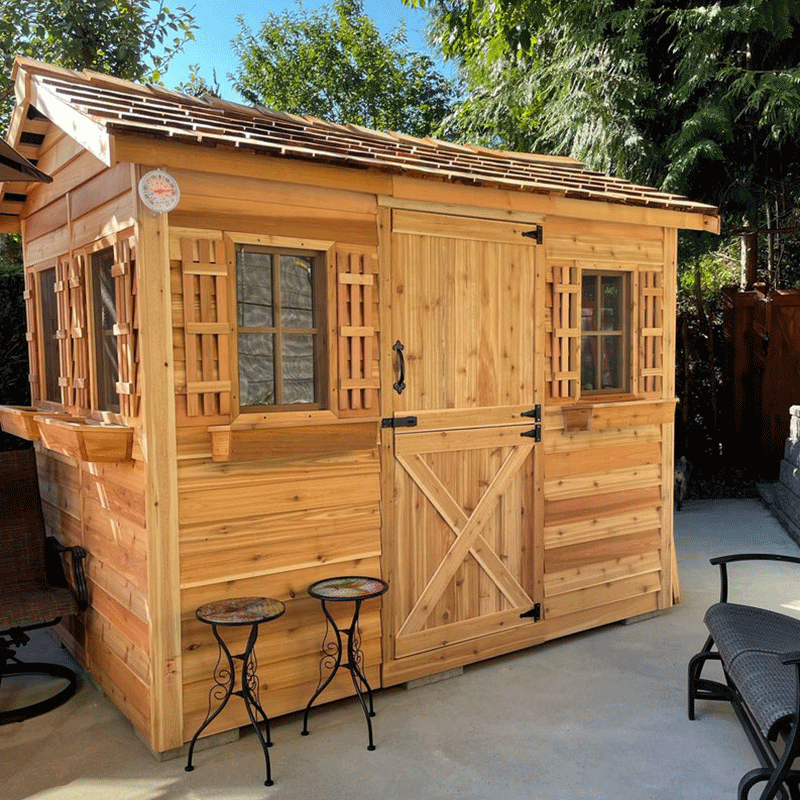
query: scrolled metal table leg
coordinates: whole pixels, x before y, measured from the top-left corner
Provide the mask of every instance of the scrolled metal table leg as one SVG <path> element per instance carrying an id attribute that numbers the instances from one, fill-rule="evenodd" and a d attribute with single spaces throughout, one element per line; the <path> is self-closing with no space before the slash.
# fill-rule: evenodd
<path id="1" fill-rule="evenodd" d="M 257 660 L 253 652 L 258 635 L 258 624 L 252 624 L 251 631 L 245 650 L 241 656 L 236 656 L 242 660 L 241 671 L 241 690 L 235 693 L 242 697 L 249 718 L 259 740 L 264 756 L 266 773 L 265 786 L 272 786 L 271 766 L 268 748 L 272 745 L 270 731 L 269 720 L 260 703 L 258 696 Z M 261 732 L 254 711 L 259 711 L 265 726 L 265 736 Z"/>
<path id="2" fill-rule="evenodd" d="M 326 603 L 322 600 L 322 608 L 327 620 L 327 624 L 334 632 L 336 639 L 332 653 L 324 653 L 325 646 L 323 642 L 323 655 L 320 664 L 320 681 L 316 690 L 307 704 L 304 715 L 303 728 L 301 735 L 305 736 L 309 735 L 308 726 L 308 718 L 310 710 L 314 702 L 322 693 L 332 681 L 341 666 L 342 656 L 342 644 L 341 633 L 334 619 L 331 615 L 327 608 Z M 327 678 L 323 681 L 321 677 L 321 672 L 326 662 L 333 657 L 333 664 L 330 672 Z"/>
<path id="3" fill-rule="evenodd" d="M 194 769 L 192 762 L 194 748 L 198 738 L 205 729 L 223 710 L 234 693 L 235 679 L 235 669 L 233 661 L 233 657 L 225 643 L 218 633 L 216 625 L 212 625 L 212 632 L 219 645 L 219 655 L 217 664 L 214 671 L 213 677 L 215 684 L 209 691 L 208 711 L 205 719 L 194 735 L 190 743 L 185 771 L 190 772 Z M 224 690 L 219 706 L 211 713 L 212 700 L 220 698 L 219 691 Z M 224 653 L 228 664 L 227 670 L 219 667 Z"/>

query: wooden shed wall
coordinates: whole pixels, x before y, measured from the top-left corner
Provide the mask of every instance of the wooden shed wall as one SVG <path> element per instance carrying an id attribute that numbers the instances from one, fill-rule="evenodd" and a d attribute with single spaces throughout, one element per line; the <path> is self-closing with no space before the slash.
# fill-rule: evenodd
<path id="1" fill-rule="evenodd" d="M 592 625 L 669 606 L 679 594 L 672 539 L 672 472 L 674 421 L 674 370 L 677 233 L 673 228 L 569 219 L 548 219 L 546 226 L 548 269 L 557 271 L 569 267 L 598 270 L 626 270 L 634 276 L 632 394 L 615 398 L 598 396 L 576 397 L 574 392 L 554 393 L 556 314 L 550 293 L 547 323 L 550 344 L 545 363 L 551 390 L 545 410 L 544 443 L 545 514 L 543 535 L 544 547 L 545 618 L 555 627 L 571 631 L 570 615 L 584 617 Z"/>
<path id="2" fill-rule="evenodd" d="M 89 551 L 86 567 L 91 605 L 85 614 L 68 621 L 58 628 L 64 641 L 86 667 L 90 675 L 147 740 L 151 733 L 150 614 L 148 599 L 148 555 L 145 500 L 146 475 L 140 437 L 137 430 L 133 461 L 122 464 L 85 463 L 37 445 L 37 459 L 47 531 L 66 544 L 80 544 Z M 39 308 L 35 275 L 40 270 L 69 260 L 71 253 L 131 227 L 136 223 L 130 164 L 122 163 L 109 169 L 52 125 L 40 149 L 39 162 L 54 181 L 31 190 L 23 219 L 24 252 L 31 304 L 30 333 L 34 333 Z M 42 402 L 36 338 L 31 339 L 31 389 L 34 402 L 53 409 L 84 413 L 89 409 Z"/>
<path id="3" fill-rule="evenodd" d="M 209 427 L 230 422 L 231 373 L 224 363 L 227 340 L 189 342 L 195 352 L 187 354 L 187 332 L 212 319 L 218 322 L 225 314 L 215 306 L 222 289 L 195 284 L 193 267 L 187 280 L 186 259 L 222 264 L 210 270 L 221 280 L 229 280 L 219 245 L 225 237 L 268 244 L 295 238 L 297 243 L 326 241 L 335 244 L 335 252 L 368 253 L 373 272 L 376 268 L 375 196 L 249 179 L 228 182 L 186 170 L 173 170 L 182 188 L 181 212 L 170 214 L 170 248 L 176 395 L 183 687 L 183 737 L 189 739 L 207 713 L 209 682 L 217 657 L 217 646 L 207 627 L 195 619 L 197 606 L 222 597 L 266 595 L 286 602 L 286 615 L 262 627 L 256 649 L 261 687 L 266 689 L 269 714 L 283 714 L 303 707 L 318 684 L 320 648 L 326 628 L 319 602 L 306 595 L 309 583 L 332 574 L 380 574 L 380 487 L 376 404 L 371 412 L 372 444 L 365 448 L 360 434 L 354 450 L 348 444 L 353 425 L 327 411 L 321 421 L 287 417 L 258 444 L 266 450 L 294 450 L 292 425 L 324 423 L 325 429 L 338 431 L 338 452 L 276 456 L 240 462 L 214 462 Z M 381 604 L 375 601 L 363 609 L 362 640 L 369 681 L 380 686 Z M 233 703 L 207 730 L 211 733 L 248 723 L 246 712 Z M 327 700 L 353 693 L 346 673 L 325 692 Z M 231 641 L 243 647 L 245 633 L 231 630 Z M 209 359 L 215 364 L 211 374 L 202 374 Z M 203 292 L 215 294 L 213 303 L 207 296 L 204 310 Z M 339 322 L 329 319 L 332 337 Z M 373 326 L 379 330 L 375 304 Z"/>

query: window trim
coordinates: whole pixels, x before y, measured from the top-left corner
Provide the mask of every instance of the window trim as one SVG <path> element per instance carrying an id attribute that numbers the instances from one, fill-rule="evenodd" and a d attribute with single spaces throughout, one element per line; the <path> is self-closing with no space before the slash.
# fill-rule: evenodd
<path id="1" fill-rule="evenodd" d="M 231 424 L 238 425 L 268 423 L 272 425 L 291 425 L 305 422 L 318 423 L 338 419 L 335 388 L 336 348 L 335 260 L 333 254 L 336 244 L 332 241 L 270 235 L 224 232 L 228 262 L 228 305 L 231 333 L 229 341 L 231 392 Z M 295 404 L 276 406 L 240 406 L 238 334 L 237 251 L 240 247 L 263 248 L 267 250 L 295 251 L 299 254 L 317 256 L 320 266 L 315 277 L 315 310 L 320 320 L 317 335 L 321 344 L 315 358 L 324 371 L 320 379 L 319 402 L 312 404 Z"/>
<path id="2" fill-rule="evenodd" d="M 584 336 L 592 336 L 599 340 L 603 336 L 618 336 L 622 341 L 622 386 L 594 389 L 583 389 L 582 375 L 578 387 L 580 397 L 595 398 L 621 395 L 629 396 L 634 394 L 634 373 L 636 366 L 634 362 L 634 342 L 636 334 L 634 322 L 635 318 L 633 303 L 636 270 L 621 267 L 616 269 L 589 267 L 580 269 L 580 303 L 581 319 L 579 345 L 580 353 L 580 368 L 581 374 L 584 351 Z M 584 332 L 582 322 L 583 296 L 583 279 L 587 276 L 596 277 L 599 283 L 603 277 L 623 277 L 623 294 L 621 306 L 622 326 L 619 332 L 601 330 Z"/>
<path id="3" fill-rule="evenodd" d="M 61 374 L 61 349 L 57 337 L 48 343 L 46 334 L 44 290 L 42 284 L 42 279 L 46 272 L 52 272 L 53 276 L 52 298 L 53 308 L 56 312 L 55 325 L 56 335 L 61 325 L 58 299 L 55 294 L 55 285 L 58 278 L 56 263 L 47 263 L 33 271 L 35 282 L 36 312 L 39 325 L 37 339 L 37 343 L 39 347 L 39 367 L 41 378 L 39 388 L 40 400 L 46 403 L 63 407 L 60 382 Z M 55 360 L 58 365 L 58 372 L 54 375 L 56 399 L 48 397 L 48 347 L 55 347 Z"/>
<path id="4" fill-rule="evenodd" d="M 94 413 L 121 416 L 121 400 L 115 384 L 120 380 L 119 354 L 116 336 L 114 329 L 118 323 L 118 306 L 119 300 L 116 296 L 116 288 L 113 267 L 115 263 L 114 242 L 109 242 L 105 246 L 88 248 L 84 251 L 87 259 L 87 267 L 85 277 L 85 299 L 87 311 L 87 317 L 89 357 L 89 367 L 91 379 L 90 402 Z M 109 272 L 114 290 L 114 323 L 110 332 L 117 355 L 116 375 L 110 375 L 115 388 L 114 393 L 117 399 L 116 408 L 101 408 L 99 395 L 101 375 L 105 375 L 107 366 L 101 366 L 100 356 L 97 351 L 99 339 L 103 334 L 98 329 L 98 320 L 96 307 L 98 284 L 98 277 L 96 273 L 95 262 L 105 251 L 110 251 L 111 260 Z"/>

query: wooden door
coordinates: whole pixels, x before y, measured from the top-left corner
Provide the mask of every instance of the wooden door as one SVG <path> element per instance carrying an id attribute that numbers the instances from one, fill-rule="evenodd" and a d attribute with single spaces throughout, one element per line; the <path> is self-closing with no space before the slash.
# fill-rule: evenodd
<path id="1" fill-rule="evenodd" d="M 405 361 L 404 389 L 391 391 L 394 415 L 386 434 L 392 496 L 385 506 L 384 562 L 392 585 L 386 600 L 385 661 L 417 656 L 417 662 L 442 663 L 442 650 L 450 650 L 449 663 L 473 661 L 498 644 L 491 639 L 534 625 L 532 612 L 541 595 L 540 515 L 537 510 L 536 404 L 540 402 L 534 293 L 537 282 L 538 248 L 534 240 L 523 235 L 537 226 L 394 210 L 392 230 L 392 342 L 396 341 L 394 381 L 399 381 L 400 354 Z"/>

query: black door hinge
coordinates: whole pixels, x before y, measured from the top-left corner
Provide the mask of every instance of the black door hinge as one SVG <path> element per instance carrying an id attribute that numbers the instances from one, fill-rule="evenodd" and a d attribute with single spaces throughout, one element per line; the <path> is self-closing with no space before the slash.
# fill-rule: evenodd
<path id="1" fill-rule="evenodd" d="M 405 417 L 393 417 L 383 418 L 381 424 L 381 428 L 399 428 L 416 427 L 418 423 L 418 420 L 416 416 L 409 416 Z"/>
<path id="2" fill-rule="evenodd" d="M 526 431 L 522 432 L 520 436 L 534 439 L 534 441 L 538 443 L 541 442 L 541 425 L 537 425 L 533 429 Z"/>
<path id="3" fill-rule="evenodd" d="M 533 418 L 535 422 L 540 423 L 542 418 L 542 409 L 540 404 L 536 404 L 533 409 L 521 412 L 521 416 L 528 418 Z"/>
<path id="4" fill-rule="evenodd" d="M 543 242 L 543 230 L 541 225 L 537 225 L 534 229 L 527 231 L 523 231 L 521 235 L 526 238 L 533 239 L 536 243 L 541 245 Z"/>
<path id="5" fill-rule="evenodd" d="M 528 611 L 520 614 L 520 618 L 532 618 L 536 622 L 540 621 L 541 617 L 541 603 L 537 603 Z"/>

